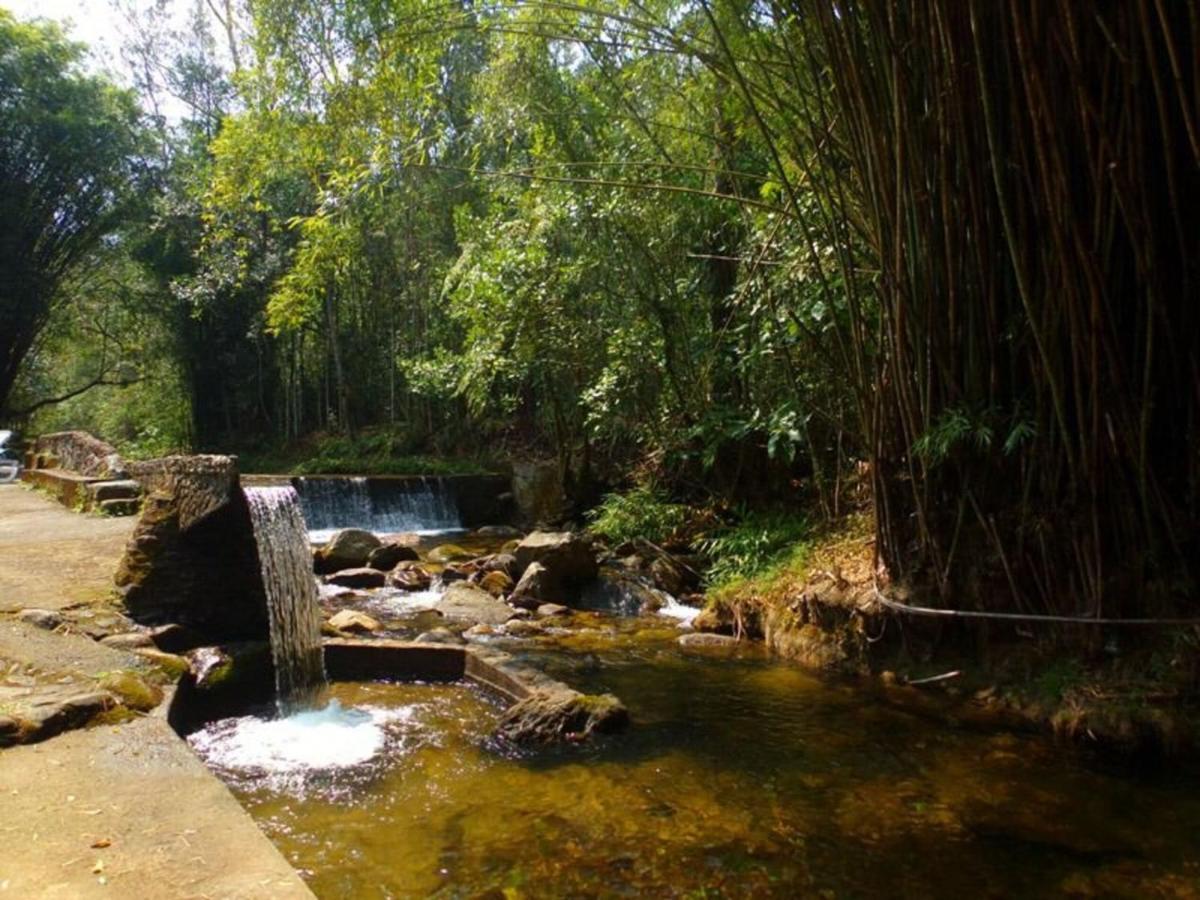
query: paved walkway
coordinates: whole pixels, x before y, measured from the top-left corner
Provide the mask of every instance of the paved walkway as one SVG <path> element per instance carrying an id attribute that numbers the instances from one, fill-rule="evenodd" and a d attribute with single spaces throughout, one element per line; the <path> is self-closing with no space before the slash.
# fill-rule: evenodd
<path id="1" fill-rule="evenodd" d="M 20 484 L 0 485 L 0 613 L 31 607 L 57 610 L 76 603 L 97 601 L 109 597 L 113 591 L 112 576 L 137 517 L 105 517 L 77 514 Z"/>
<path id="2" fill-rule="evenodd" d="M 168 726 L 161 706 L 154 714 L 119 725 L 100 725 L 63 734 L 42 743 L 0 750 L 0 900 L 11 898 L 243 898 L 312 897 L 305 884 L 230 794 Z M 106 519 L 79 515 L 19 486 L 0 486 L 0 681 L 10 672 L 23 682 L 49 681 L 65 690 L 81 691 L 107 670 L 145 667 L 145 659 L 98 644 L 77 630 L 46 631 L 10 617 L 13 611 L 29 607 L 58 610 L 86 603 L 102 616 L 111 594 L 112 576 L 134 519 Z"/>

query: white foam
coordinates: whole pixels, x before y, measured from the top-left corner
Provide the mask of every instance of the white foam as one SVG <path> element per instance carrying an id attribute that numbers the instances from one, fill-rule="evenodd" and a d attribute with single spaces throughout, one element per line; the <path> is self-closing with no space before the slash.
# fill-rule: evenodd
<path id="1" fill-rule="evenodd" d="M 662 596 L 667 602 L 656 611 L 659 615 L 677 620 L 680 627 L 690 626 L 695 617 L 701 612 L 700 608 L 687 605 L 682 603 L 672 595 L 662 592 Z"/>
<path id="2" fill-rule="evenodd" d="M 322 709 L 302 712 L 275 719 L 246 716 L 221 720 L 190 736 L 188 740 L 193 749 L 212 766 L 242 773 L 284 774 L 302 771 L 346 769 L 369 762 L 383 750 L 387 741 L 386 725 L 412 718 L 415 707 L 383 709 L 369 707 L 346 709 L 335 700 Z"/>
<path id="3" fill-rule="evenodd" d="M 385 588 L 377 592 L 372 598 L 372 604 L 377 608 L 392 612 L 408 612 L 432 609 L 439 603 L 443 596 L 443 588 L 434 588 L 418 591 L 407 591 Z"/>

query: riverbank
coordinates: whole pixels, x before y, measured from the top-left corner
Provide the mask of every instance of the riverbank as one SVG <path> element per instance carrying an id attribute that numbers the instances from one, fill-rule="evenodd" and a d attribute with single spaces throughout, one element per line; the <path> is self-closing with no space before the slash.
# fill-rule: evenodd
<path id="1" fill-rule="evenodd" d="M 1200 714 L 1195 687 L 1200 645 L 1197 629 L 1098 629 L 1065 633 L 1037 622 L 999 623 L 961 623 L 909 615 L 885 607 L 875 594 L 873 524 L 868 514 L 858 512 L 815 534 L 803 554 L 758 576 L 733 581 L 709 593 L 709 611 L 697 622 L 701 628 L 740 633 L 763 642 L 773 653 L 813 670 L 852 677 L 896 703 L 983 727 L 1048 732 L 1068 742 L 1129 757 L 1178 755 L 1200 745 Z M 891 591 L 898 600 L 917 602 L 902 590 Z"/>

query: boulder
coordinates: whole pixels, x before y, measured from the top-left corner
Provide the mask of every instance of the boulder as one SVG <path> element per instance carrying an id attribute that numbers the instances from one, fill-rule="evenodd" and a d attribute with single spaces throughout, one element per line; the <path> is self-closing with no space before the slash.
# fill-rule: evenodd
<path id="1" fill-rule="evenodd" d="M 382 546 L 381 540 L 369 531 L 353 528 L 339 530 L 332 535 L 329 540 L 315 555 L 315 565 L 319 574 L 326 574 L 345 569 L 366 567 L 371 554 Z"/>
<path id="2" fill-rule="evenodd" d="M 426 590 L 430 587 L 432 579 L 429 573 L 423 568 L 418 566 L 407 567 L 402 564 L 391 571 L 386 577 L 386 584 L 391 587 L 407 591 L 417 591 Z"/>
<path id="3" fill-rule="evenodd" d="M 445 544 L 434 548 L 427 553 L 426 558 L 429 562 L 441 564 L 472 559 L 473 554 L 460 546 L 453 544 Z"/>
<path id="4" fill-rule="evenodd" d="M 360 567 L 341 570 L 324 577 L 325 584 L 353 589 L 364 589 L 383 587 L 386 580 L 386 574 L 378 569 L 366 567 Z"/>
<path id="5" fill-rule="evenodd" d="M 343 609 L 330 618 L 328 625 L 341 632 L 354 633 L 368 633 L 378 631 L 383 628 L 382 624 L 367 614 L 352 609 Z"/>
<path id="6" fill-rule="evenodd" d="M 386 572 L 393 570 L 398 563 L 406 561 L 417 561 L 420 557 L 416 550 L 410 545 L 398 543 L 384 543 L 369 554 L 366 563 L 369 567 Z"/>
<path id="7" fill-rule="evenodd" d="M 501 737 L 518 744 L 542 744 L 562 740 L 575 741 L 585 739 L 595 733 L 609 733 L 621 730 L 629 724 L 628 709 L 612 694 L 587 695 L 568 689 L 537 690 L 507 709 L 501 717 L 496 733 Z"/>
<path id="8" fill-rule="evenodd" d="M 551 600 L 561 598 L 556 589 L 558 584 L 552 580 L 546 567 L 537 561 L 527 566 L 520 580 L 512 590 L 509 600 L 512 605 L 527 609 L 535 609 L 542 604 Z"/>
<path id="9" fill-rule="evenodd" d="M 449 587 L 439 602 L 434 608 L 448 619 L 459 621 L 493 625 L 502 624 L 512 617 L 512 609 L 506 604 L 496 599 L 479 587 L 463 582 L 456 582 Z"/>
<path id="10" fill-rule="evenodd" d="M 492 571 L 485 574 L 480 580 L 478 585 L 494 597 L 502 597 L 512 591 L 514 586 L 512 579 L 504 571 Z"/>
<path id="11" fill-rule="evenodd" d="M 223 456 L 178 456 L 128 464 L 131 471 L 147 492 L 140 516 L 114 578 L 129 616 L 141 624 L 179 623 L 202 633 L 209 642 L 240 638 L 260 638 L 268 634 L 266 605 L 253 530 L 246 501 L 239 484 L 235 459 Z"/>
<path id="12" fill-rule="evenodd" d="M 522 577 L 533 563 L 540 563 L 547 570 L 544 579 L 545 590 L 541 599 L 557 599 L 596 577 L 598 568 L 590 543 L 581 536 L 570 532 L 534 532 L 522 540 L 515 548 L 516 568 Z"/>

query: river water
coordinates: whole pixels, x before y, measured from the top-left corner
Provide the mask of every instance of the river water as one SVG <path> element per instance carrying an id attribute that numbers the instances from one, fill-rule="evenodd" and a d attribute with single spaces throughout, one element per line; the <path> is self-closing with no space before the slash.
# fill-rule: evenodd
<path id="1" fill-rule="evenodd" d="M 632 710 L 631 730 L 590 745 L 533 754 L 498 745 L 488 737 L 499 710 L 492 699 L 467 686 L 336 684 L 329 689 L 343 710 L 357 710 L 354 729 L 372 721 L 375 751 L 349 764 L 294 766 L 291 778 L 264 778 L 261 763 L 225 760 L 210 746 L 207 758 L 320 897 L 908 897 L 1200 897 L 1200 785 L 1193 770 L 1140 776 L 1104 767 L 1046 739 L 981 731 L 909 712 L 855 686 L 822 680 L 753 652 L 732 656 L 690 656 L 675 645 L 673 629 L 660 621 L 591 617 L 593 627 L 503 646 L 581 690 L 616 692 Z"/>

